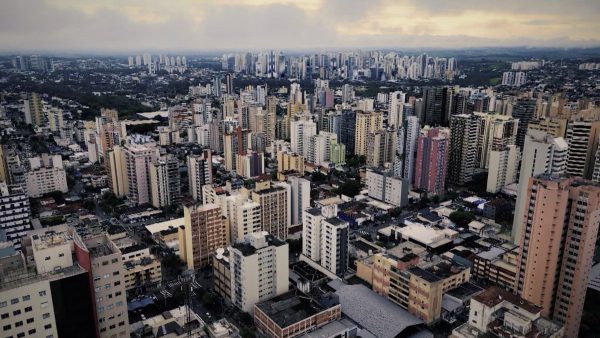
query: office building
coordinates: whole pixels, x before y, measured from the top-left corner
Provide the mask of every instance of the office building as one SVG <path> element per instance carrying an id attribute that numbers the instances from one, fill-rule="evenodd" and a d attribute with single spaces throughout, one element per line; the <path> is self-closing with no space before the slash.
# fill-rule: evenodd
<path id="1" fill-rule="evenodd" d="M 0 232 L 3 232 L 6 237 L 5 240 L 11 243 L 18 250 L 21 246 L 21 238 L 25 236 L 27 232 L 32 229 L 30 218 L 31 214 L 29 199 L 26 193 L 21 187 L 15 186 L 8 187 L 5 183 L 0 182 Z"/>
<path id="2" fill-rule="evenodd" d="M 565 325 L 565 336 L 574 338 L 578 335 L 585 297 L 600 221 L 600 187 L 587 181 L 576 178 L 557 178 L 548 174 L 529 179 L 525 201 L 528 208 L 519 222 L 525 225 L 519 241 L 521 248 L 518 263 L 518 277 L 516 289 L 522 298 L 542 308 L 541 314 Z"/>
<path id="3" fill-rule="evenodd" d="M 562 138 L 556 138 L 548 135 L 544 132 L 535 130 L 530 130 L 526 136 L 522 155 L 521 168 L 519 174 L 519 179 L 513 226 L 511 236 L 513 243 L 518 244 L 521 237 L 524 226 L 522 220 L 527 209 L 526 200 L 527 190 L 530 178 L 542 174 L 547 174 L 555 176 L 560 176 L 565 174 L 567 160 L 568 148 L 566 141 Z"/>
<path id="4" fill-rule="evenodd" d="M 374 112 L 356 111 L 356 122 L 355 131 L 354 146 L 355 144 L 354 151 L 355 155 L 367 155 L 367 138 L 369 134 L 377 131 L 383 129 L 383 112 Z M 344 143 L 343 141 L 340 143 Z"/>
<path id="5" fill-rule="evenodd" d="M 591 179 L 593 173 L 595 161 L 595 157 L 598 147 L 600 135 L 600 121 L 596 121 L 582 118 L 577 118 L 568 122 L 566 134 L 566 140 L 569 147 L 566 171 L 568 175 L 573 176 Z"/>
<path id="6" fill-rule="evenodd" d="M 415 166 L 413 186 L 416 189 L 420 189 L 431 195 L 439 195 L 445 193 L 445 188 L 446 174 L 449 148 L 450 130 L 441 128 L 426 128 L 422 130 L 417 142 L 417 146 Z"/>
<path id="7" fill-rule="evenodd" d="M 409 184 L 407 180 L 393 176 L 393 172 L 387 172 L 371 169 L 367 169 L 367 185 L 369 198 L 370 197 L 398 207 L 405 206 L 408 202 L 408 192 Z"/>
<path id="8" fill-rule="evenodd" d="M 262 302 L 282 294 L 289 290 L 289 251 L 288 244 L 265 232 L 258 232 L 246 236 L 243 242 L 234 243 L 228 250 L 231 279 L 231 302 L 244 312 L 253 313 L 255 303 Z"/>
<path id="9" fill-rule="evenodd" d="M 184 224 L 183 242 L 180 238 L 180 257 L 186 262 L 189 269 L 200 269 L 210 264 L 213 255 L 217 248 L 222 248 L 228 246 L 230 242 L 229 220 L 222 216 L 222 211 L 220 206 L 215 204 L 195 204 L 184 206 Z"/>
<path id="10" fill-rule="evenodd" d="M 189 187 L 190 194 L 193 199 L 197 201 L 202 201 L 202 186 L 213 183 L 212 166 L 212 154 L 210 149 L 204 149 L 201 154 L 192 154 L 188 155 L 187 160 Z"/>
<path id="11" fill-rule="evenodd" d="M 181 200 L 181 178 L 179 170 L 179 160 L 173 156 L 167 156 L 156 160 L 150 164 L 150 181 L 152 204 L 155 208 L 160 208 L 173 205 L 177 205 Z"/>
<path id="12" fill-rule="evenodd" d="M 63 193 L 68 192 L 68 188 L 65 169 L 64 170 L 62 159 L 60 155 L 54 155 L 42 154 L 40 157 L 30 158 L 30 169 L 26 174 L 26 181 L 27 193 L 29 197 L 37 198 L 51 192 L 59 191 Z"/>
<path id="13" fill-rule="evenodd" d="M 459 114 L 450 117 L 450 145 L 447 172 L 447 183 L 454 185 L 463 186 L 472 181 L 473 176 L 476 164 L 476 155 L 478 136 L 478 119 L 475 115 Z"/>
<path id="14" fill-rule="evenodd" d="M 291 225 L 291 196 L 290 198 L 291 189 L 289 185 L 285 183 L 274 184 L 268 181 L 257 183 L 254 191 L 252 192 L 251 199 L 261 205 L 261 218 L 262 230 L 282 240 L 287 239 L 289 228 Z"/>

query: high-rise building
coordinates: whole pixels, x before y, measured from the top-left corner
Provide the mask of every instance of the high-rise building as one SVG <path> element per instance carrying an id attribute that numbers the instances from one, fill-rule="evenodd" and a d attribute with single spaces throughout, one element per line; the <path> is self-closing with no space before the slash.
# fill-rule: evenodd
<path id="1" fill-rule="evenodd" d="M 367 140 L 368 134 L 372 133 L 381 129 L 383 129 L 383 112 L 372 112 L 356 111 L 356 120 L 354 148 L 355 155 L 367 155 Z M 344 143 L 343 141 L 340 143 Z"/>
<path id="2" fill-rule="evenodd" d="M 368 168 L 366 173 L 368 193 L 369 197 L 373 198 L 398 207 L 405 206 L 408 202 L 408 191 L 409 185 L 408 181 L 402 178 L 393 176 L 393 172 L 385 172 Z"/>
<path id="3" fill-rule="evenodd" d="M 423 112 L 420 120 L 425 124 L 433 126 L 445 125 L 448 121 L 448 117 L 446 113 L 445 102 L 445 97 L 448 89 L 444 87 L 423 87 Z"/>
<path id="4" fill-rule="evenodd" d="M 78 261 L 90 274 L 89 282 L 94 288 L 93 301 L 95 308 L 99 337 L 129 337 L 129 332 L 125 276 L 121 250 L 109 239 L 109 234 L 105 234 L 82 238 L 75 233 L 73 243 L 74 251 Z"/>
<path id="5" fill-rule="evenodd" d="M 568 122 L 566 134 L 566 140 L 569 146 L 566 170 L 568 175 L 590 179 L 593 173 L 596 153 L 598 148 L 600 133 L 600 121 L 578 118 Z"/>
<path id="6" fill-rule="evenodd" d="M 298 154 L 281 151 L 277 152 L 277 156 L 278 166 L 277 168 L 279 173 L 284 173 L 290 171 L 292 171 L 300 173 L 304 173 L 304 157 Z"/>
<path id="7" fill-rule="evenodd" d="M 472 179 L 474 173 L 476 162 L 476 153 L 478 136 L 478 119 L 475 115 L 463 114 L 450 116 L 450 146 L 447 170 L 447 182 L 451 184 L 461 186 L 469 183 Z"/>
<path id="8" fill-rule="evenodd" d="M 517 198 L 515 208 L 514 219 L 511 236 L 513 243 L 518 244 L 524 227 L 522 220 L 527 207 L 525 198 L 530 177 L 536 176 L 542 174 L 547 174 L 555 176 L 560 176 L 565 174 L 567 160 L 568 146 L 565 140 L 561 137 L 557 138 L 550 136 L 542 131 L 530 130 L 526 136 L 523 151 L 517 191 Z"/>
<path id="9" fill-rule="evenodd" d="M 600 183 L 600 148 L 599 146 L 596 152 L 594 163 L 594 168 L 592 176 L 592 181 Z"/>
<path id="10" fill-rule="evenodd" d="M 277 109 L 278 101 L 277 97 L 273 96 L 268 96 L 266 103 L 266 110 L 265 127 L 262 129 L 266 136 L 266 144 L 270 146 L 272 142 L 276 140 L 276 113 Z"/>
<path id="11" fill-rule="evenodd" d="M 307 162 L 318 165 L 321 165 L 325 162 L 329 162 L 331 158 L 331 151 L 333 144 L 337 144 L 337 135 L 334 133 L 325 132 L 323 131 L 316 135 L 309 137 L 306 147 L 306 153 L 305 157 Z"/>
<path id="12" fill-rule="evenodd" d="M 127 168 L 125 164 L 125 159 L 122 146 L 114 146 L 106 153 L 106 162 L 108 187 L 115 195 L 121 197 L 127 195 Z"/>
<path id="13" fill-rule="evenodd" d="M 22 187 L 16 186 L 8 187 L 5 182 L 0 182 L 0 231 L 4 232 L 7 241 L 12 243 L 15 249 L 21 248 L 21 238 L 25 236 L 27 232 L 32 229 L 30 218 L 31 214 L 29 199 Z"/>
<path id="14" fill-rule="evenodd" d="M 291 207 L 290 188 L 288 184 L 284 183 L 280 183 L 276 185 L 268 181 L 257 183 L 251 197 L 254 202 L 260 204 L 261 208 L 261 219 L 262 229 L 282 240 L 287 239 L 289 227 L 291 226 Z"/>
<path id="15" fill-rule="evenodd" d="M 291 225 L 298 225 L 302 224 L 302 211 L 309 207 L 310 207 L 310 201 L 311 185 L 309 180 L 300 177 L 294 176 L 289 176 L 288 181 L 291 188 L 290 192 L 291 202 Z"/>
<path id="16" fill-rule="evenodd" d="M 231 302 L 244 312 L 252 313 L 255 304 L 272 298 L 289 291 L 289 248 L 287 243 L 266 232 L 258 232 L 246 236 L 244 241 L 233 244 L 229 250 L 229 256 L 231 288 Z"/>
<path id="17" fill-rule="evenodd" d="M 406 94 L 400 91 L 396 91 L 389 94 L 388 113 L 388 126 L 393 127 L 399 128 L 401 126 L 404 119 L 403 112 L 404 114 L 404 105 L 406 98 Z"/>
<path id="18" fill-rule="evenodd" d="M 378 167 L 383 167 L 394 162 L 396 153 L 397 142 L 397 131 L 389 129 L 385 130 L 384 129 L 368 134 L 367 139 L 367 147 L 368 151 L 366 154 L 366 162 L 367 166 Z"/>
<path id="19" fill-rule="evenodd" d="M 310 137 L 311 137 L 317 134 L 317 127 L 316 123 L 309 118 L 302 118 L 298 120 L 292 121 L 291 120 L 290 133 L 291 149 L 292 151 L 305 157 L 305 159 L 308 155 L 308 145 Z"/>
<path id="20" fill-rule="evenodd" d="M 25 123 L 40 127 L 45 125 L 45 117 L 43 109 L 43 106 L 40 95 L 36 93 L 29 93 L 27 98 L 24 102 L 24 107 Z"/>
<path id="21" fill-rule="evenodd" d="M 600 187 L 589 182 L 575 178 L 558 178 L 548 175 L 543 175 L 529 180 L 525 201 L 528 209 L 520 220 L 525 226 L 520 238 L 521 250 L 519 255 L 517 289 L 522 298 L 542 308 L 542 315 L 547 316 L 560 323 L 565 325 L 565 337 L 578 337 L 579 328 L 594 252 L 600 221 Z"/>
<path id="22" fill-rule="evenodd" d="M 155 143 L 150 137 L 139 135 L 132 135 L 128 140 L 123 149 L 124 163 L 126 172 L 125 176 L 126 180 L 126 196 L 133 203 L 138 204 L 151 203 L 152 199 L 150 172 L 150 168 L 153 161 L 157 159 L 158 155 L 158 149 Z"/>
<path id="23" fill-rule="evenodd" d="M 58 191 L 65 193 L 68 192 L 68 188 L 65 170 L 63 166 L 62 157 L 59 155 L 54 155 L 42 154 L 40 157 L 30 158 L 30 169 L 26 175 L 27 196 L 36 198 L 48 193 Z"/>
<path id="24" fill-rule="evenodd" d="M 150 183 L 152 199 L 152 205 L 157 208 L 167 207 L 165 206 L 175 205 L 181 201 L 181 176 L 179 170 L 179 163 L 178 159 L 172 156 L 167 156 L 154 161 L 150 165 Z"/>
<path id="25" fill-rule="evenodd" d="M 229 73 L 225 75 L 226 89 L 227 94 L 231 95 L 234 94 L 233 74 Z"/>
<path id="26" fill-rule="evenodd" d="M 202 201 L 202 187 L 207 184 L 212 184 L 213 179 L 212 172 L 212 154 L 210 149 L 204 149 L 201 154 L 192 154 L 187 157 L 187 162 L 189 186 L 190 194 L 195 201 Z"/>
<path id="27" fill-rule="evenodd" d="M 229 220 L 222 215 L 222 211 L 220 206 L 215 204 L 196 204 L 184 206 L 184 237 L 183 242 L 180 238 L 180 254 L 183 260 L 186 262 L 189 269 L 199 269 L 208 265 L 216 249 L 228 246 L 230 242 Z"/>
<path id="28" fill-rule="evenodd" d="M 487 192 L 492 193 L 497 193 L 505 186 L 517 182 L 518 174 L 518 168 L 520 160 L 520 152 L 517 146 L 513 144 L 505 146 L 497 150 L 491 150 L 489 157 L 489 168 L 486 189 Z"/>
<path id="29" fill-rule="evenodd" d="M 321 243 L 320 247 L 321 251 L 321 257 L 320 265 L 332 273 L 338 276 L 343 276 L 348 268 L 349 258 L 349 223 L 341 220 L 336 217 L 322 219 L 321 226 Z"/>
<path id="30" fill-rule="evenodd" d="M 419 124 L 419 119 L 415 116 L 408 116 L 403 123 L 402 127 L 398 129 L 396 152 L 396 157 L 394 161 L 394 175 L 405 179 L 409 182 L 413 181 L 414 170 L 416 161 L 417 140 L 419 136 L 420 127 Z"/>
<path id="31" fill-rule="evenodd" d="M 355 146 L 356 116 L 356 112 L 352 110 L 343 110 L 339 118 L 339 130 L 338 139 L 340 143 L 345 145 L 347 151 L 355 151 Z"/>
<path id="32" fill-rule="evenodd" d="M 536 99 L 519 99 L 513 104 L 512 117 L 518 120 L 518 125 L 516 138 L 515 143 L 521 150 L 524 146 L 525 139 L 530 121 L 534 119 L 536 103 Z"/>
<path id="33" fill-rule="evenodd" d="M 479 136 L 476 161 L 479 168 L 489 168 L 490 155 L 492 151 L 499 151 L 504 149 L 509 145 L 514 145 L 516 142 L 519 121 L 510 116 L 497 114 L 481 113 L 476 112 L 475 114 L 479 119 Z"/>
<path id="34" fill-rule="evenodd" d="M 227 171 L 231 171 L 236 170 L 237 160 L 236 162 L 237 155 L 245 155 L 247 151 L 251 148 L 251 132 L 247 129 L 243 129 L 238 127 L 234 129 L 232 133 L 225 133 L 223 136 L 224 153 L 225 163 L 225 167 Z M 213 149 L 211 145 L 211 149 Z"/>
<path id="35" fill-rule="evenodd" d="M 49 108 L 47 115 L 48 121 L 48 125 L 49 129 L 53 132 L 59 132 L 65 127 L 64 118 L 64 113 L 62 109 L 56 108 L 51 108 L 50 110 Z"/>
<path id="36" fill-rule="evenodd" d="M 438 195 L 445 193 L 445 185 L 449 148 L 450 130 L 442 128 L 427 128 L 422 130 L 417 142 L 417 148 L 413 186 L 414 188 L 423 190 L 429 194 Z"/>
<path id="37" fill-rule="evenodd" d="M 248 151 L 245 155 L 236 154 L 236 173 L 246 178 L 252 178 L 257 177 L 264 174 L 264 153 L 255 151 Z"/>

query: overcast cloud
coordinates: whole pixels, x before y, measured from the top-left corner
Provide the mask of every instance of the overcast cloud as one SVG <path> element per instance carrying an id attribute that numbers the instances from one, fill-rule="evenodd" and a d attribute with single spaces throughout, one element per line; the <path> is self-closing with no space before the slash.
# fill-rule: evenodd
<path id="1" fill-rule="evenodd" d="M 564 47 L 600 45 L 600 0 L 506 0 L 498 1 L 466 0 L 456 1 L 434 0 L 281 0 L 30 0 L 1 0 L 0 5 L 0 51 L 112 52 L 161 51 L 255 50 L 268 48 L 285 49 L 351 48 L 356 47 L 423 48 L 447 48 L 509 46 Z"/>

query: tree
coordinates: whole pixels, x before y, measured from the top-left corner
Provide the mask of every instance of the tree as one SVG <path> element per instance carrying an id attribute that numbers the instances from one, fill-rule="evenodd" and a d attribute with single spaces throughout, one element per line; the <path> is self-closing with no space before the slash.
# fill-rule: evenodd
<path id="1" fill-rule="evenodd" d="M 356 180 L 348 180 L 341 184 L 337 190 L 336 188 L 336 193 L 338 194 L 342 194 L 351 197 L 353 197 L 359 194 L 362 187 L 360 181 Z"/>
<path id="2" fill-rule="evenodd" d="M 470 212 L 462 210 L 458 210 L 454 212 L 452 212 L 449 216 L 450 220 L 460 227 L 466 227 L 469 223 L 475 219 L 475 216 Z"/>
<path id="3" fill-rule="evenodd" d="M 327 175 L 324 174 L 318 171 L 314 171 L 311 175 L 311 180 L 314 182 L 323 182 L 327 180 Z"/>

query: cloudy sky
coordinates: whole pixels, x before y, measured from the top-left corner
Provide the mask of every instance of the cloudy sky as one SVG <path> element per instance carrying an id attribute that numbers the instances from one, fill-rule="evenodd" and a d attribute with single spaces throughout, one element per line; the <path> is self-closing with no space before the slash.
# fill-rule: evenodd
<path id="1" fill-rule="evenodd" d="M 416 48 L 442 48 L 508 46 L 548 46 L 553 47 L 600 46 L 600 0 L 403 0 L 0 0 L 0 52 L 20 51 L 97 52 L 159 51 L 251 50 L 270 48 L 281 49 L 312 49 L 364 47 Z"/>

